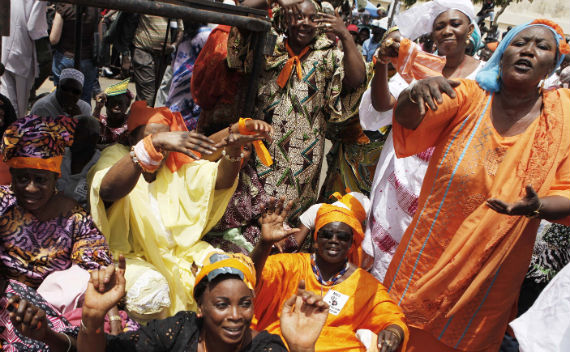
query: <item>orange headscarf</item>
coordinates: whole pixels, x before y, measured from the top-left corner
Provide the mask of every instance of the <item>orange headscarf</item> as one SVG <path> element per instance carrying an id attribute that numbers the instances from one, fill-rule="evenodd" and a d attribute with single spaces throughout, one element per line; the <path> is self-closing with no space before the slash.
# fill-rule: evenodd
<path id="1" fill-rule="evenodd" d="M 148 107 L 145 101 L 136 101 L 131 108 L 128 120 L 128 130 L 131 131 L 142 125 L 155 124 L 160 124 L 169 126 L 171 132 L 176 131 L 188 131 L 180 112 L 172 112 L 168 107 L 160 107 L 156 108 Z M 166 161 L 166 166 L 174 173 L 185 164 L 191 163 L 195 160 L 185 154 L 177 152 L 170 152 Z M 200 156 L 200 153 L 193 151 L 196 155 Z"/>
<path id="2" fill-rule="evenodd" d="M 364 238 L 364 234 L 360 220 L 355 213 L 351 210 L 341 207 L 328 204 L 322 204 L 317 213 L 315 224 L 314 239 L 316 242 L 318 231 L 324 226 L 330 223 L 339 222 L 346 224 L 352 228 L 353 235 L 352 244 L 348 254 L 348 258 L 350 262 L 360 267 L 363 257 L 363 252 L 361 246 L 361 244 Z M 360 204 L 354 197 L 353 199 Z"/>
<path id="3" fill-rule="evenodd" d="M 221 274 L 232 274 L 240 276 L 248 288 L 252 290 L 255 289 L 256 283 L 256 273 L 254 265 L 250 258 L 240 253 L 228 253 L 219 251 L 215 251 L 208 255 L 203 264 L 204 265 L 197 275 L 194 288 L 205 278 L 209 281 L 213 280 L 217 276 Z M 193 292 L 193 296 L 195 297 L 195 292 Z"/>

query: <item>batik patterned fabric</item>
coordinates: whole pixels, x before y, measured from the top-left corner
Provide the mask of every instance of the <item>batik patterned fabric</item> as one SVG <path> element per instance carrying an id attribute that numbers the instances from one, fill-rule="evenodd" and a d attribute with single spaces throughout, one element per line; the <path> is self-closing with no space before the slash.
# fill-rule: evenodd
<path id="1" fill-rule="evenodd" d="M 19 331 L 15 329 L 10 320 L 9 313 L 6 309 L 10 297 L 17 295 L 45 311 L 49 327 L 54 331 L 64 333 L 74 337 L 78 335 L 78 328 L 74 327 L 50 305 L 34 290 L 19 282 L 14 280 L 9 280 L 8 284 L 0 299 L 0 350 L 7 352 L 28 352 L 26 351 L 35 352 L 40 351 L 47 352 L 51 350 L 44 343 L 24 337 Z"/>
<path id="2" fill-rule="evenodd" d="M 546 223 L 543 227 L 539 229 L 533 251 L 531 262 L 525 279 L 531 279 L 538 283 L 546 284 L 566 265 L 570 262 L 570 227 L 559 224 Z"/>
<path id="3" fill-rule="evenodd" d="M 262 212 L 262 205 L 270 199 L 265 192 L 257 174 L 254 168 L 249 163 L 240 171 L 238 185 L 229 203 L 225 213 L 220 222 L 202 239 L 217 248 L 219 248 L 227 252 L 240 252 L 245 254 L 249 254 L 257 243 L 261 235 L 260 228 L 257 221 Z"/>
<path id="4" fill-rule="evenodd" d="M 7 272 L 7 276 L 24 283 L 33 288 L 37 288 L 46 276 L 55 271 L 67 269 L 73 264 L 77 264 L 86 270 L 95 269 L 102 265 L 108 265 L 112 262 L 109 250 L 104 238 L 84 209 L 78 206 L 68 213 L 46 221 L 41 221 L 21 207 L 17 205 L 15 196 L 8 186 L 0 186 L 0 242 L 1 248 L 0 259 Z"/>
<path id="5" fill-rule="evenodd" d="M 76 124 L 76 120 L 70 117 L 65 116 L 51 117 L 42 117 L 29 115 L 15 122 L 6 129 L 2 142 L 2 151 L 5 162 L 15 157 L 26 157 L 47 159 L 56 156 L 62 156 L 65 152 L 65 148 L 71 145 L 73 141 L 73 136 Z"/>
<path id="6" fill-rule="evenodd" d="M 201 109 L 194 101 L 190 88 L 191 81 L 195 62 L 200 52 L 204 46 L 208 38 L 211 31 L 210 27 L 204 26 L 198 29 L 197 34 L 192 37 L 187 34 L 179 45 L 172 66 L 172 82 L 166 104 L 173 112 L 180 112 L 189 130 L 196 129 L 198 119 Z"/>
<path id="7" fill-rule="evenodd" d="M 283 90 L 277 83 L 277 78 L 289 57 L 283 36 L 279 37 L 272 55 L 266 57 L 266 65 L 260 79 L 256 106 L 257 110 L 253 117 L 270 123 L 274 129 L 273 140 L 268 149 L 274 161 L 273 166 L 267 167 L 257 161 L 257 170 L 269 196 L 285 197 L 287 201 L 295 201 L 290 220 L 295 223 L 304 210 L 316 202 L 318 194 L 318 182 L 323 160 L 326 123 L 341 123 L 348 117 L 343 112 L 343 101 L 350 98 L 349 95 L 341 97 L 342 81 L 344 77 L 343 54 L 325 35 L 318 35 L 310 45 L 310 50 L 302 59 L 302 80 L 298 79 L 296 70 L 293 70 Z M 248 68 L 251 63 L 251 51 L 248 46 L 250 40 L 242 36 L 236 29 L 232 29 L 228 42 L 228 65 L 233 68 Z"/>

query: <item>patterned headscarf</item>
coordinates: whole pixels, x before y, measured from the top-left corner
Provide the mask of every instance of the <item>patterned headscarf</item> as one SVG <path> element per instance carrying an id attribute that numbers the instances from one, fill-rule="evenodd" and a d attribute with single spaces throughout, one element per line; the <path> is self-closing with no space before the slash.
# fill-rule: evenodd
<path id="1" fill-rule="evenodd" d="M 60 174 L 61 164 L 66 147 L 71 146 L 75 129 L 77 123 L 76 119 L 67 116 L 45 117 L 34 116 L 30 115 L 23 118 L 19 119 L 7 128 L 2 139 L 2 144 L 1 148 L 3 157 L 3 161 L 13 168 L 28 168 L 46 170 Z"/>
<path id="2" fill-rule="evenodd" d="M 216 251 L 208 255 L 201 270 L 197 274 L 194 287 L 198 286 L 205 278 L 209 282 L 210 282 L 220 275 L 227 274 L 235 275 L 241 278 L 248 288 L 252 290 L 255 289 L 256 283 L 256 274 L 254 264 L 250 258 L 240 253 L 228 253 L 220 251 Z M 196 290 L 193 293 L 194 298 L 197 299 L 196 294 Z"/>
<path id="3" fill-rule="evenodd" d="M 501 60 L 504 52 L 513 40 L 521 31 L 534 26 L 541 26 L 549 29 L 554 35 L 557 45 L 556 65 L 550 73 L 549 76 L 553 74 L 563 61 L 565 55 L 570 53 L 570 46 L 566 42 L 561 27 L 552 21 L 544 19 L 538 19 L 529 23 L 523 24 L 511 29 L 500 43 L 487 63 L 476 75 L 476 80 L 481 88 L 490 92 L 496 92 L 500 91 L 501 85 Z"/>

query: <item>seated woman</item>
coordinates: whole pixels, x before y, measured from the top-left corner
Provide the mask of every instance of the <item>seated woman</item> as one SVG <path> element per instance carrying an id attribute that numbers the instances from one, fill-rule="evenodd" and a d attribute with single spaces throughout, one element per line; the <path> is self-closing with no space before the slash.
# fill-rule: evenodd
<path id="1" fill-rule="evenodd" d="M 0 215 L 3 219 L 0 223 L 0 245 L 2 249 L 0 260 L 5 268 L 6 276 L 19 281 L 35 289 L 51 274 L 60 273 L 76 264 L 73 273 L 96 269 L 101 265 L 108 265 L 111 261 L 110 252 L 104 237 L 99 231 L 86 211 L 75 201 L 56 190 L 56 182 L 60 174 L 62 158 L 65 148 L 73 142 L 73 135 L 77 120 L 70 117 L 61 116 L 53 118 L 48 117 L 29 116 L 18 120 L 6 129 L 2 142 L 3 159 L 10 168 L 12 179 L 12 186 L 0 186 Z M 69 276 L 60 276 L 59 286 L 66 286 L 68 297 L 82 294 L 84 289 L 79 283 L 76 292 L 71 292 Z M 114 324 L 116 333 L 121 329 L 120 321 Z M 63 310 L 59 298 L 57 307 Z"/>
<path id="2" fill-rule="evenodd" d="M 102 332 L 101 328 L 105 312 L 122 298 L 125 292 L 125 260 L 121 257 L 117 271 L 114 265 L 92 273 L 84 307 L 82 324 L 77 341 L 77 351 L 82 352 L 109 351 L 192 351 L 204 352 L 209 351 L 288 351 L 279 336 L 270 334 L 266 331 L 253 331 L 250 326 L 254 311 L 254 288 L 256 284 L 256 276 L 254 266 L 249 258 L 241 254 L 232 254 L 221 252 L 214 252 L 207 256 L 203 266 L 197 276 L 193 295 L 198 303 L 198 313 L 183 311 L 168 319 L 153 321 L 138 331 L 112 336 L 106 336 Z M 300 288 L 297 295 L 293 294 L 283 305 L 281 317 L 284 337 L 291 352 L 314 351 L 314 344 L 328 315 L 328 307 L 321 298 Z"/>
<path id="3" fill-rule="evenodd" d="M 131 147 L 115 144 L 105 149 L 99 160 L 89 173 L 91 211 L 95 222 L 107 239 L 112 251 L 124 253 L 128 260 L 126 307 L 130 314 L 141 321 L 172 315 L 182 310 L 194 310 L 198 307 L 190 293 L 194 284 L 195 270 L 213 248 L 201 239 L 221 218 L 235 189 L 237 177 L 243 157 L 241 145 L 267 137 L 271 129 L 269 125 L 260 121 L 249 120 L 245 125 L 253 135 L 243 135 L 238 132 L 238 124 L 233 125 L 210 138 L 188 131 L 180 114 L 171 112 L 168 108 L 148 108 L 145 102 L 136 102 L 132 105 L 128 121 Z M 218 161 L 199 160 L 201 156 Z"/>
<path id="4" fill-rule="evenodd" d="M 366 349 L 356 336 L 357 330 L 366 329 L 378 334 L 378 348 L 383 351 L 396 351 L 400 346 L 405 350 L 408 331 L 402 311 L 390 297 L 382 284 L 370 274 L 350 263 L 348 259 L 352 252 L 357 250 L 352 237 L 363 237 L 362 227 L 359 221 L 351 210 L 327 204 L 322 204 L 317 214 L 314 236 L 315 253 L 280 254 L 269 256 L 273 244 L 299 229 L 284 230 L 283 223 L 292 205 L 283 208 L 284 199 L 276 203 L 273 198 L 261 219 L 262 229 L 262 238 L 251 254 L 258 276 L 256 291 L 254 328 L 265 329 L 271 333 L 282 333 L 285 328 L 279 321 L 279 309 L 288 296 L 294 293 L 299 283 L 303 280 L 307 291 L 320 294 L 331 307 L 323 332 L 316 343 L 315 351 L 362 351 Z"/>
<path id="5" fill-rule="evenodd" d="M 106 145 L 118 142 L 127 145 L 128 139 L 127 112 L 131 104 L 133 97 L 132 93 L 128 89 L 128 84 L 130 79 L 127 79 L 108 87 L 104 92 L 97 95 L 95 107 L 93 111 L 93 116 L 98 119 L 101 124 L 99 144 Z M 101 110 L 105 106 L 107 115 L 102 115 Z"/>

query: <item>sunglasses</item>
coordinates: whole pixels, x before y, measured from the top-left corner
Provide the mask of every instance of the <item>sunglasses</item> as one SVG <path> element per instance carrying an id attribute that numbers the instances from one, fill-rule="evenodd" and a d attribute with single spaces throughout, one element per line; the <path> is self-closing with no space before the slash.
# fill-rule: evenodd
<path id="1" fill-rule="evenodd" d="M 327 240 L 331 240 L 336 236 L 337 240 L 343 242 L 349 242 L 352 238 L 352 233 L 342 232 L 336 232 L 324 230 L 321 230 L 317 233 L 317 237 L 323 239 Z"/>

